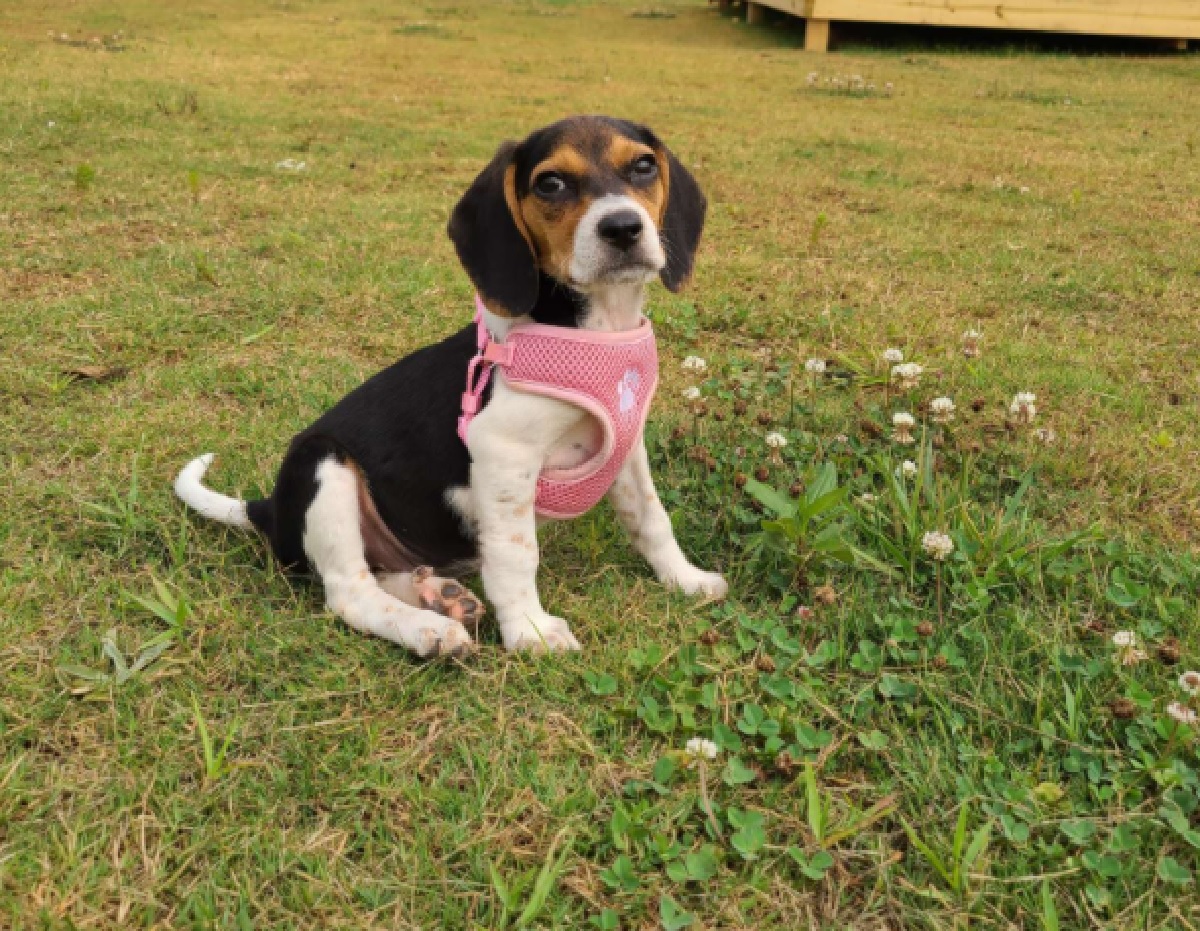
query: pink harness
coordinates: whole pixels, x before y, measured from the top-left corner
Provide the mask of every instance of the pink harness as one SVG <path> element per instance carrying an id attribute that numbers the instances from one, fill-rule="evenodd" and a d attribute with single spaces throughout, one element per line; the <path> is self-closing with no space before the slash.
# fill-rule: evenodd
<path id="1" fill-rule="evenodd" d="M 536 484 L 535 511 L 545 517 L 567 519 L 584 514 L 607 493 L 643 428 L 658 379 L 657 349 L 652 328 L 646 319 L 635 330 L 612 333 L 597 332 L 535 324 L 513 326 L 504 342 L 494 341 L 484 322 L 484 306 L 476 294 L 477 353 L 469 364 L 457 432 L 465 444 L 469 425 L 482 406 L 482 396 L 494 366 L 500 366 L 509 387 L 571 403 L 593 414 L 603 429 L 602 448 L 582 464 L 568 469 L 543 468 Z"/>

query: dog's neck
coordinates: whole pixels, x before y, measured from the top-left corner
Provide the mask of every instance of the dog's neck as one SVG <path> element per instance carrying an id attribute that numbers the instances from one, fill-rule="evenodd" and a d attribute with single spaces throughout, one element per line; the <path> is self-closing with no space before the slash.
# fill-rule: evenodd
<path id="1" fill-rule="evenodd" d="M 611 284 L 587 293 L 587 305 L 579 324 L 582 329 L 603 332 L 616 332 L 632 330 L 638 327 L 642 318 L 645 301 L 645 283 L 638 281 Z"/>
<path id="2" fill-rule="evenodd" d="M 494 338 L 503 340 L 513 327 L 522 323 L 532 323 L 605 332 L 614 332 L 635 329 L 640 323 L 645 302 L 645 285 L 640 282 L 623 282 L 596 288 L 584 293 L 540 272 L 537 303 L 527 315 L 514 318 L 500 316 L 489 312 L 484 315 L 487 328 Z"/>

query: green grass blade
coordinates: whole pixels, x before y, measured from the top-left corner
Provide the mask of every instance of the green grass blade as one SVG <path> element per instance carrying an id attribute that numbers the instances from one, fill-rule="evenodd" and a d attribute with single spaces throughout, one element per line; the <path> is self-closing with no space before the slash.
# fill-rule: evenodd
<path id="1" fill-rule="evenodd" d="M 544 908 L 555 883 L 561 874 L 572 851 L 572 838 L 568 833 L 569 829 L 564 828 L 552 841 L 544 863 L 533 885 L 530 897 L 516 923 L 517 928 L 525 927 L 537 917 Z M 567 840 L 563 842 L 563 851 L 556 861 L 554 855 L 556 847 L 566 834 Z"/>

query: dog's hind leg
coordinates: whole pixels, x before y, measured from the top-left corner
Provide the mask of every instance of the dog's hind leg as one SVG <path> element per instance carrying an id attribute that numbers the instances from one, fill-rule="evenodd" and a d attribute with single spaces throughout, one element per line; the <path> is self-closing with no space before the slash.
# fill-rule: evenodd
<path id="1" fill-rule="evenodd" d="M 359 483 L 355 470 L 331 456 L 318 463 L 315 470 L 316 492 L 304 515 L 303 548 L 309 562 L 324 584 L 328 607 L 356 630 L 385 638 L 406 647 L 423 657 L 441 654 L 463 655 L 473 650 L 474 642 L 462 623 L 452 617 L 419 608 L 388 593 L 373 576 L 368 566 L 360 523 Z"/>
<path id="2" fill-rule="evenodd" d="M 380 587 L 386 592 L 410 605 L 434 611 L 458 621 L 471 632 L 476 632 L 485 609 L 480 600 L 469 590 L 456 580 L 437 576 L 430 567 L 422 567 L 410 572 L 379 573 L 377 577 Z"/>

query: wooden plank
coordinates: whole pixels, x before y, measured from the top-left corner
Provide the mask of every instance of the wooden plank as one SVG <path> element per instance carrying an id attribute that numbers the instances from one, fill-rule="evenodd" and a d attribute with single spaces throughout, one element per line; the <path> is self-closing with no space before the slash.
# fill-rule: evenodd
<path id="1" fill-rule="evenodd" d="M 815 52 L 827 52 L 829 43 L 830 25 L 828 20 L 810 18 L 806 20 L 805 35 L 805 50 Z"/>
<path id="2" fill-rule="evenodd" d="M 1200 3 L 1176 0 L 1142 3 L 1135 0 L 1018 0 L 1014 2 L 979 0 L 814 0 L 811 16 L 829 19 L 977 27 L 1171 38 L 1200 37 Z"/>
<path id="3" fill-rule="evenodd" d="M 746 4 L 746 21 L 748 25 L 765 25 L 767 21 L 768 8 L 766 5 L 751 1 Z"/>
<path id="4" fill-rule="evenodd" d="M 790 13 L 796 16 L 806 17 L 810 16 L 814 0 L 759 0 L 765 5 L 784 12 Z"/>
<path id="5" fill-rule="evenodd" d="M 1172 39 L 1200 39 L 1200 2 L 1196 0 L 997 0 L 756 0 L 764 5 L 800 16 L 828 21 L 833 20 L 992 28 L 1132 36 Z"/>

